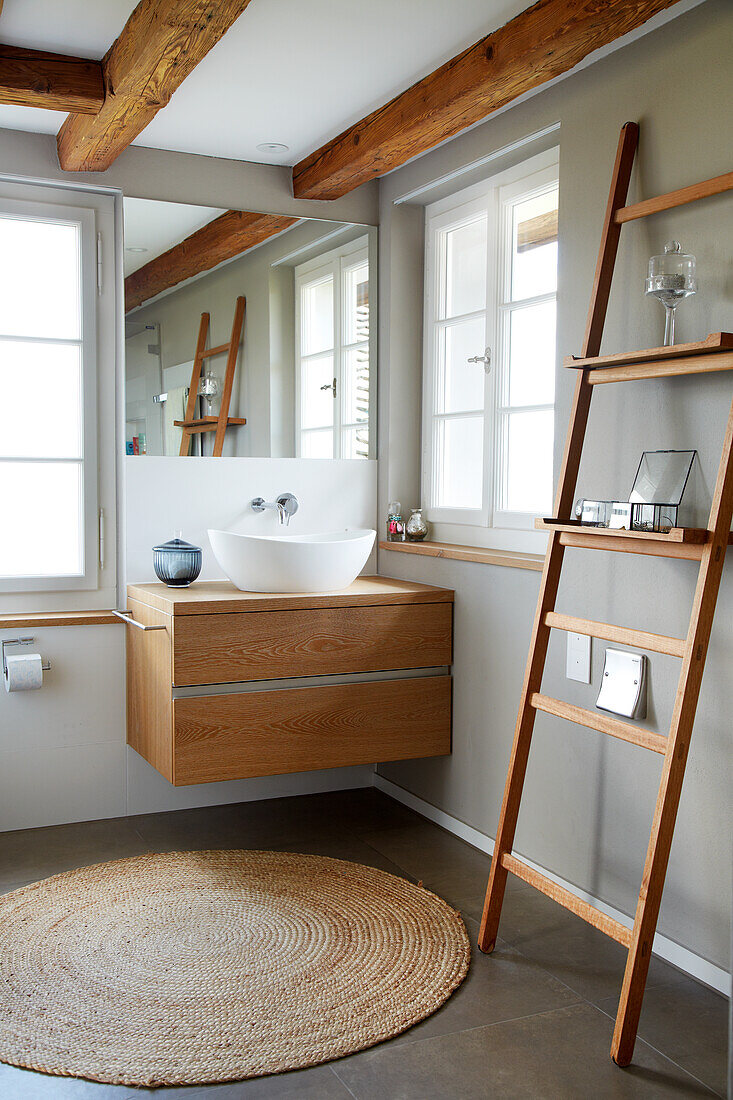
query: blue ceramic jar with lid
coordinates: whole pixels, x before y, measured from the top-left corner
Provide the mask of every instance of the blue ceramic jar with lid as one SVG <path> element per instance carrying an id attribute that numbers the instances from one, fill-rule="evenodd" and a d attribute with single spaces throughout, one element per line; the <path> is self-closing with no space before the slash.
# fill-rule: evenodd
<path id="1" fill-rule="evenodd" d="M 153 564 L 156 575 L 165 584 L 172 587 L 184 587 L 195 581 L 201 572 L 202 564 L 202 549 L 182 540 L 179 536 L 153 548 Z"/>

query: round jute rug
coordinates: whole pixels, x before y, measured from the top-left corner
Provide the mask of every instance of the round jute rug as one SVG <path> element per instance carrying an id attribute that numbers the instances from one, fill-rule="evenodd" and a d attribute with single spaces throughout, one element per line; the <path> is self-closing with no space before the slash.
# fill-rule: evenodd
<path id="1" fill-rule="evenodd" d="M 104 1082 L 145 1086 L 208 1083 L 271 1074 L 331 1060 L 392 1037 L 436 1011 L 465 978 L 470 958 L 470 945 L 460 916 L 433 893 L 374 868 L 320 856 L 254 851 L 203 851 L 145 855 L 82 868 L 35 883 L 0 898 L 0 1059 L 13 1065 Z"/>

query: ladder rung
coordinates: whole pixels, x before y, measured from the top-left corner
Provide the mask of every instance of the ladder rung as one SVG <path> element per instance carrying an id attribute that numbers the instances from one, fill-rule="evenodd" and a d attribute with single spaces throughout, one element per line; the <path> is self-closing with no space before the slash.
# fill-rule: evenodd
<path id="1" fill-rule="evenodd" d="M 630 946 L 632 931 L 628 928 L 562 887 L 510 854 L 505 854 L 501 860 L 502 866 L 508 871 L 551 898 L 627 948 Z"/>
<path id="2" fill-rule="evenodd" d="M 710 196 L 719 194 L 733 189 L 733 171 L 719 176 L 623 207 L 616 211 L 614 220 L 618 224 L 647 216 Z"/>
<path id="3" fill-rule="evenodd" d="M 545 621 L 547 626 L 569 632 L 587 635 L 605 640 L 634 646 L 639 648 L 682 658 L 685 651 L 685 640 L 626 628 L 552 612 L 546 612 Z"/>
<path id="4" fill-rule="evenodd" d="M 200 358 L 206 358 L 229 351 L 230 347 L 230 344 L 226 344 L 220 345 L 213 348 L 207 349 L 201 352 Z"/>
<path id="5" fill-rule="evenodd" d="M 597 731 L 662 754 L 667 752 L 668 739 L 661 734 L 614 719 L 535 692 L 528 701 L 534 709 L 556 716 Z"/>

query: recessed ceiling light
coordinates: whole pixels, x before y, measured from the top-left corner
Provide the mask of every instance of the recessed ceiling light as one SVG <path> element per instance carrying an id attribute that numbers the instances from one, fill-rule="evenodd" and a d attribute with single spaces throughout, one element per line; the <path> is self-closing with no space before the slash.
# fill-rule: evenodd
<path id="1" fill-rule="evenodd" d="M 149 251 L 149 249 L 145 247 L 131 246 L 127 246 L 125 251 L 131 253 L 145 253 Z"/>
<path id="2" fill-rule="evenodd" d="M 263 142 L 256 146 L 257 150 L 264 153 L 284 153 L 289 151 L 289 147 L 285 144 L 276 142 Z"/>

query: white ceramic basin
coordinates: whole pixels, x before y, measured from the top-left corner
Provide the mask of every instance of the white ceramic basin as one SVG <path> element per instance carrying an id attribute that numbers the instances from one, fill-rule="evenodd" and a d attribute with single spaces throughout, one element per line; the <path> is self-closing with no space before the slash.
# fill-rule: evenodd
<path id="1" fill-rule="evenodd" d="M 208 536 L 217 562 L 236 587 L 243 591 L 268 592 L 325 592 L 347 588 L 356 578 L 365 564 L 373 547 L 376 535 L 374 530 L 356 529 L 346 531 L 304 535 L 287 535 L 269 536 L 242 534 L 218 530 L 208 530 Z"/>

